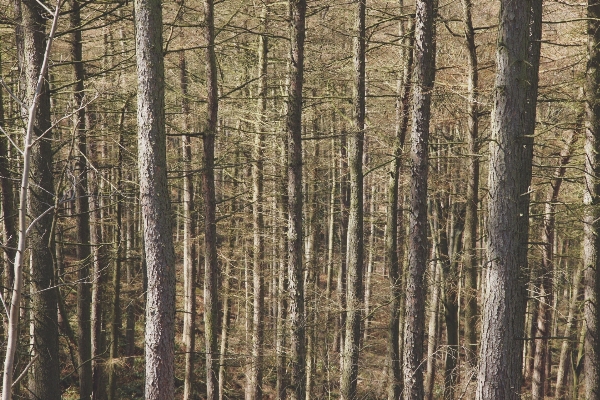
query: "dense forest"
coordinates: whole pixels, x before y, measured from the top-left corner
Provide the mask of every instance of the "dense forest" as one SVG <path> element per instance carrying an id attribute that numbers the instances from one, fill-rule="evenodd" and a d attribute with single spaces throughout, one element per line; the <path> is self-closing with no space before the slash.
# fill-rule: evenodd
<path id="1" fill-rule="evenodd" d="M 318 1 L 296 0 L 0 0 L 0 267 L 2 400 L 21 399 L 292 399 L 487 400 L 600 399 L 600 193 L 600 0 L 384 0 Z"/>

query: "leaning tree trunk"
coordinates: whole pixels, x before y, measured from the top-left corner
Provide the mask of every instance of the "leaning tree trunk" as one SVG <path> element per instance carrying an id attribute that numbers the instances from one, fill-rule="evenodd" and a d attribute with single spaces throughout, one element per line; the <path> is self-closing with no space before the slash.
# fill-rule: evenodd
<path id="1" fill-rule="evenodd" d="M 583 252 L 584 274 L 584 318 L 587 329 L 584 346 L 585 350 L 584 372 L 585 376 L 585 399 L 595 399 L 600 397 L 600 323 L 596 304 L 600 296 L 600 280 L 597 276 L 597 272 L 600 267 L 599 259 L 600 243 L 600 210 L 597 205 L 600 201 L 600 159 L 598 155 L 600 150 L 600 86 L 600 0 L 588 0 L 588 57 L 585 88 L 586 96 L 586 116 L 585 167 L 584 217 Z"/>
<path id="2" fill-rule="evenodd" d="M 525 309 L 525 276 L 528 224 L 528 196 L 527 188 L 531 180 L 531 153 L 532 139 L 529 130 L 534 122 L 536 97 L 532 95 L 529 78 L 533 73 L 528 56 L 529 46 L 529 25 L 532 1 L 528 0 L 519 3 L 503 0 L 501 4 L 500 22 L 498 37 L 495 106 L 492 116 L 492 140 L 490 144 L 489 203 L 488 232 L 488 275 L 486 284 L 478 381 L 476 399 L 518 399 L 520 393 L 522 366 L 522 351 L 519 339 L 523 336 Z"/>
<path id="3" fill-rule="evenodd" d="M 174 334 L 175 312 L 175 263 L 171 224 L 170 198 L 167 183 L 166 146 L 164 102 L 164 70 L 162 46 L 162 12 L 160 0 L 135 0 L 136 50 L 138 77 L 138 155 L 140 194 L 140 203 L 144 225 L 144 248 L 147 276 L 145 350 L 146 366 L 145 398 L 154 400 L 174 398 Z"/>
<path id="4" fill-rule="evenodd" d="M 362 167 L 365 121 L 365 52 L 366 48 L 365 29 L 366 0 L 356 0 L 357 12 L 355 19 L 354 62 L 353 121 L 352 132 L 349 136 L 348 159 L 350 182 L 350 202 L 348 226 L 346 263 L 347 267 L 346 304 L 347 312 L 340 384 L 341 399 L 351 400 L 357 397 L 358 364 L 363 303 L 363 252 L 364 248 L 363 225 L 363 176 Z"/>
<path id="5" fill-rule="evenodd" d="M 424 277 L 427 264 L 427 192 L 428 170 L 428 144 L 431 107 L 431 95 L 435 72 L 434 9 L 434 0 L 416 0 L 415 47 L 414 59 L 415 64 L 413 94 L 413 104 L 411 150 L 411 161 L 410 228 L 408 271 L 406 291 L 406 312 L 404 346 L 404 398 L 408 400 L 423 399 L 423 342 L 425 319 L 425 286 Z"/>

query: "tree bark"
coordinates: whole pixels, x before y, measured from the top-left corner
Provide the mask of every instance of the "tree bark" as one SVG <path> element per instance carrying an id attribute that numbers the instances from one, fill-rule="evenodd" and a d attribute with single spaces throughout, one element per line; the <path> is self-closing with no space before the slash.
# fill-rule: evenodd
<path id="1" fill-rule="evenodd" d="M 162 44 L 162 9 L 160 0 L 135 0 L 136 52 L 138 75 L 138 157 L 140 188 L 140 203 L 144 225 L 144 248 L 147 276 L 145 348 L 146 366 L 145 399 L 174 399 L 174 334 L 175 312 L 175 266 L 173 241 L 172 237 L 170 203 L 167 179 L 164 94 L 164 70 Z"/>
<path id="2" fill-rule="evenodd" d="M 434 0 L 417 0 L 416 9 L 415 39 L 413 101 L 411 148 L 411 173 L 409 254 L 406 293 L 406 312 L 404 344 L 404 394 L 406 400 L 417 400 L 423 398 L 423 342 L 425 319 L 425 294 L 424 279 L 427 263 L 427 197 L 429 128 L 431 109 L 431 95 L 435 73 L 434 10 Z"/>
<path id="3" fill-rule="evenodd" d="M 533 66 L 529 69 L 529 27 L 532 2 L 527 0 L 518 4 L 506 0 L 501 3 L 500 23 L 498 37 L 495 106 L 492 115 L 492 134 L 489 181 L 488 256 L 488 275 L 484 307 L 478 382 L 476 399 L 518 399 L 520 393 L 522 365 L 522 350 L 519 338 L 523 336 L 525 304 L 525 274 L 527 250 L 529 186 L 531 179 L 531 156 L 535 118 L 536 97 L 532 93 L 533 82 L 527 80 L 538 73 Z"/>
<path id="4" fill-rule="evenodd" d="M 363 303 L 363 260 L 364 246 L 363 223 L 363 173 L 362 168 L 365 122 L 365 53 L 366 49 L 365 26 L 366 0 L 355 0 L 356 6 L 354 48 L 353 126 L 352 132 L 349 136 L 348 155 L 348 160 L 350 183 L 350 202 L 348 227 L 346 263 L 347 267 L 346 303 L 347 311 L 343 357 L 340 381 L 340 394 L 342 399 L 351 400 L 357 398 L 357 392 L 358 364 Z"/>
<path id="5" fill-rule="evenodd" d="M 475 41 L 475 32 L 473 28 L 471 14 L 472 4 L 471 0 L 462 0 L 465 43 L 468 54 L 468 102 L 467 106 L 468 118 L 468 152 L 470 159 L 468 170 L 468 179 L 467 183 L 465 225 L 463 239 L 465 277 L 465 347 L 467 364 L 473 369 L 477 364 L 477 348 L 478 296 L 477 288 L 478 264 L 476 249 L 478 218 L 477 214 L 479 199 L 479 147 L 478 66 L 478 60 Z"/>

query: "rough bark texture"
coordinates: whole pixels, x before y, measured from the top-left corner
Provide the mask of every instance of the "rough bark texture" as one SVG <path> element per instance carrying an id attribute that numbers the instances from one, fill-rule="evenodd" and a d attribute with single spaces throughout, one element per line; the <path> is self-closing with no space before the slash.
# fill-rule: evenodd
<path id="1" fill-rule="evenodd" d="M 528 208 L 528 195 L 521 190 L 528 187 L 531 177 L 531 158 L 528 154 L 532 138 L 528 138 L 528 119 L 532 117 L 528 101 L 535 103 L 535 99 L 528 99 L 530 88 L 528 65 L 530 0 L 521 2 L 502 1 L 501 6 L 497 53 L 497 67 L 494 110 L 492 114 L 492 138 L 490 149 L 488 241 L 488 263 L 483 316 L 479 375 L 476 395 L 478 399 L 518 399 L 520 393 L 522 365 L 522 343 L 518 339 L 523 337 L 525 304 L 526 253 L 527 245 L 528 211 L 524 209 L 526 202 Z"/>
<path id="2" fill-rule="evenodd" d="M 162 42 L 162 13 L 160 0 L 135 0 L 136 52 L 138 74 L 138 156 L 140 187 L 140 202 L 144 231 L 144 249 L 147 272 L 146 319 L 145 342 L 146 372 L 145 399 L 174 399 L 174 334 L 175 312 L 175 265 L 171 223 L 170 199 L 167 184 L 166 147 L 164 104 L 164 72 Z"/>
<path id="3" fill-rule="evenodd" d="M 306 0 L 290 0 L 291 44 L 289 66 L 289 81 L 286 126 L 288 141 L 288 268 L 289 315 L 290 331 L 290 352 L 289 360 L 291 373 L 290 378 L 289 393 L 291 400 L 305 400 L 305 332 L 304 287 L 303 278 L 302 247 L 302 147 L 301 139 L 302 127 L 302 96 L 304 65 L 304 52 Z"/>
<path id="4" fill-rule="evenodd" d="M 427 190 L 428 168 L 428 145 L 431 102 L 431 94 L 435 72 L 434 15 L 434 0 L 417 0 L 416 5 L 414 72 L 412 128 L 411 147 L 411 184 L 409 225 L 410 229 L 408 268 L 406 294 L 406 311 L 404 345 L 404 399 L 409 400 L 423 399 L 423 342 L 425 319 L 425 294 L 424 279 L 427 263 Z"/>
<path id="5" fill-rule="evenodd" d="M 34 219 L 46 213 L 31 229 L 29 240 L 31 252 L 31 329 L 34 353 L 37 357 L 31 368 L 28 389 L 30 398 L 60 399 L 60 372 L 58 354 L 57 292 L 54 286 L 54 266 L 49 237 L 52 226 L 53 214 L 46 211 L 55 204 L 52 168 L 52 137 L 50 115 L 50 99 L 47 79 L 45 79 L 39 99 L 39 105 L 34 116 L 34 140 L 44 136 L 32 149 L 30 180 L 33 184 L 29 189 L 28 214 Z M 31 106 L 42 66 L 43 56 L 46 48 L 45 11 L 35 0 L 24 0 L 22 10 L 25 60 L 26 92 L 26 103 Z"/>
<path id="6" fill-rule="evenodd" d="M 204 202 L 205 232 L 205 266 L 204 299 L 205 335 L 207 400 L 215 400 L 219 398 L 218 377 L 218 362 L 219 358 L 217 337 L 218 333 L 218 270 L 217 247 L 216 212 L 216 200 L 214 166 L 215 138 L 218 125 L 218 101 L 217 68 L 215 48 L 214 9 L 214 0 L 204 0 L 205 21 L 206 65 L 207 93 L 207 115 L 206 126 L 203 138 L 203 157 L 202 186 Z"/>
<path id="7" fill-rule="evenodd" d="M 462 0 L 465 43 L 468 54 L 468 102 L 467 106 L 468 118 L 468 153 L 470 157 L 470 162 L 468 168 L 468 177 L 466 199 L 465 227 L 463 237 L 465 277 L 465 346 L 466 358 L 470 367 L 474 368 L 477 364 L 477 348 L 478 296 L 477 286 L 478 266 L 476 249 L 478 217 L 477 212 L 479 200 L 479 128 L 478 123 L 479 119 L 478 94 L 478 61 L 475 42 L 475 32 L 473 28 L 471 14 L 472 4 L 471 0 Z"/>
<path id="8" fill-rule="evenodd" d="M 353 400 L 358 396 L 356 390 L 357 384 L 360 337 L 363 303 L 363 260 L 364 246 L 363 223 L 363 174 L 362 170 L 365 118 L 365 22 L 366 0 L 355 0 L 356 7 L 354 47 L 354 79 L 353 102 L 353 123 L 352 132 L 349 136 L 348 159 L 350 182 L 350 201 L 347 242 L 347 282 L 346 291 L 347 313 L 343 354 L 342 368 L 340 372 L 340 394 L 342 399 Z"/>
<path id="9" fill-rule="evenodd" d="M 597 272 L 600 265 L 599 261 L 600 241 L 600 211 L 598 207 L 600 200 L 600 160 L 599 156 L 600 150 L 600 6 L 599 0 L 588 0 L 588 55 L 585 90 L 586 98 L 586 127 L 585 158 L 584 224 L 583 247 L 584 279 L 584 323 L 587 330 L 585 337 L 585 360 L 584 364 L 585 384 L 585 399 L 595 399 L 600 397 L 600 325 L 597 307 L 597 302 L 600 295 L 600 281 L 597 277 Z"/>

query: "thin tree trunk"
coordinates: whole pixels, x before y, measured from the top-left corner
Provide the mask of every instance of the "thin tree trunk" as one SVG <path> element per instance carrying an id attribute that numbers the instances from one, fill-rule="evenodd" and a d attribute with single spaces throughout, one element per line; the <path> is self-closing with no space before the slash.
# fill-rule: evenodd
<path id="1" fill-rule="evenodd" d="M 82 37 L 80 27 L 81 23 L 80 10 L 81 6 L 79 0 L 73 0 L 71 12 L 71 27 L 73 31 L 71 41 L 71 54 L 73 62 L 75 84 L 74 91 L 74 100 L 75 105 L 74 124 L 77 133 L 78 149 L 79 153 L 76 158 L 77 175 L 80 180 L 76 188 L 75 208 L 77 217 L 77 258 L 80 264 L 78 268 L 77 301 L 78 336 L 79 396 L 83 399 L 89 399 L 92 394 L 92 377 L 91 326 L 90 322 L 91 306 L 90 273 L 91 253 L 89 245 L 90 241 L 90 227 L 87 170 L 86 113 L 84 94 L 84 82 L 85 74 L 82 55 Z"/>
<path id="2" fill-rule="evenodd" d="M 183 252 L 184 274 L 184 311 L 183 340 L 185 348 L 184 400 L 192 399 L 194 394 L 194 370 L 196 302 L 196 275 L 197 259 L 195 243 L 196 233 L 196 220 L 192 166 L 192 146 L 189 129 L 190 109 L 188 95 L 188 76 L 185 51 L 179 53 L 180 87 L 182 94 L 181 106 L 184 120 L 183 128 L 185 133 L 181 138 L 182 153 L 184 165 L 183 178 L 183 217 L 184 223 Z"/>
<path id="3" fill-rule="evenodd" d="M 215 400 L 219 399 L 218 386 L 218 348 L 217 344 L 218 322 L 218 272 L 216 214 L 216 198 L 214 168 L 215 138 L 217 133 L 218 115 L 218 102 L 217 69 L 215 49 L 214 6 L 214 0 L 204 0 L 205 21 L 206 63 L 206 74 L 208 95 L 206 129 L 203 138 L 203 156 L 202 185 L 204 201 L 205 231 L 205 271 L 204 294 L 204 309 L 205 331 L 207 400 Z"/>
<path id="4" fill-rule="evenodd" d="M 406 400 L 418 400 L 423 398 L 423 340 L 425 320 L 425 295 L 424 276 L 427 264 L 427 198 L 428 164 L 428 144 L 431 107 L 431 94 L 435 73 L 434 0 L 416 0 L 415 62 L 411 146 L 411 175 L 409 256 L 406 292 L 406 312 L 404 344 L 404 394 Z"/>
<path id="5" fill-rule="evenodd" d="M 302 127 L 302 113 L 304 58 L 306 0 L 290 0 L 291 46 L 289 65 L 289 81 L 286 126 L 288 138 L 288 286 L 289 299 L 290 349 L 289 361 L 291 372 L 289 388 L 291 400 L 303 400 L 305 396 L 306 381 L 305 360 L 305 322 L 302 247 L 302 147 L 301 139 Z"/>
<path id="6" fill-rule="evenodd" d="M 437 259 L 438 250 L 434 247 L 432 250 L 433 255 L 432 259 L 436 260 L 432 263 L 431 272 L 431 290 L 430 313 L 428 326 L 427 345 L 427 351 L 426 372 L 424 380 L 424 391 L 426 400 L 433 400 L 437 360 L 436 355 L 438 344 L 438 329 L 440 304 L 439 299 L 441 267 L 440 263 Z"/>
<path id="7" fill-rule="evenodd" d="M 160 0 L 135 0 L 136 50 L 138 78 L 137 100 L 138 104 L 137 116 L 138 126 L 138 156 L 140 191 L 140 203 L 144 225 L 144 252 L 147 274 L 145 347 L 146 366 L 145 373 L 145 398 L 149 400 L 170 399 L 174 398 L 174 338 L 175 308 L 175 263 L 171 224 L 171 212 L 167 178 L 164 96 L 164 70 L 162 46 L 162 9 Z"/>
<path id="8" fill-rule="evenodd" d="M 263 395 L 262 382 L 263 368 L 262 363 L 264 335 L 263 321 L 264 307 L 264 261 L 265 257 L 264 244 L 263 191 L 265 132 L 267 101 L 268 42 L 265 32 L 267 28 L 267 5 L 263 4 L 260 18 L 262 33 L 259 38 L 258 61 L 258 78 L 259 82 L 258 93 L 258 118 L 253 150 L 252 179 L 253 183 L 253 270 L 253 319 L 252 342 L 252 362 L 248 388 L 248 400 L 261 400 Z"/>
<path id="9" fill-rule="evenodd" d="M 348 160 L 350 183 L 350 201 L 347 243 L 347 282 L 346 291 L 347 313 L 342 368 L 340 372 L 340 389 L 341 399 L 352 400 L 357 397 L 358 364 L 363 303 L 363 260 L 364 246 L 363 223 L 363 174 L 362 169 L 365 121 L 365 55 L 366 49 L 365 26 L 366 0 L 356 0 L 354 51 L 353 123 L 352 132 L 349 136 L 348 153 Z"/>
<path id="10" fill-rule="evenodd" d="M 404 326 L 400 322 L 402 316 L 400 307 L 402 292 L 402 269 L 404 252 L 399 250 L 404 248 L 404 244 L 399 239 L 398 230 L 402 231 L 404 227 L 399 221 L 403 220 L 402 208 L 398 206 L 399 200 L 399 181 L 402 170 L 402 158 L 407 129 L 408 129 L 410 84 L 412 73 L 413 51 L 404 49 L 412 49 L 414 42 L 414 19 L 410 18 L 408 22 L 408 28 L 405 30 L 405 22 L 401 21 L 399 25 L 399 36 L 403 37 L 408 34 L 405 44 L 402 48 L 401 59 L 404 63 L 402 75 L 398 80 L 398 97 L 396 103 L 396 132 L 394 152 L 394 158 L 390 172 L 387 195 L 388 209 L 386 225 L 387 233 L 386 237 L 385 252 L 388 265 L 391 294 L 391 301 L 390 305 L 391 315 L 388 331 L 388 358 L 389 362 L 388 391 L 388 400 L 395 400 L 401 397 L 402 389 L 402 372 L 400 344 L 403 339 L 400 334 L 400 329 Z M 400 11 L 403 12 L 403 0 L 400 6 Z"/>
<path id="11" fill-rule="evenodd" d="M 118 363 L 114 361 L 119 357 L 119 341 L 121 334 L 121 279 L 121 271 L 123 250 L 122 247 L 122 230 L 123 199 L 122 194 L 124 189 L 122 176 L 123 162 L 124 135 L 123 133 L 125 116 L 127 104 L 122 108 L 119 123 L 119 129 L 118 164 L 116 168 L 116 184 L 117 190 L 115 194 L 116 211 L 115 218 L 116 225 L 114 229 L 114 262 L 112 280 L 113 291 L 111 305 L 110 338 L 110 345 L 109 356 L 111 361 L 109 366 L 108 391 L 109 400 L 116 400 L 117 374 Z"/>
<path id="12" fill-rule="evenodd" d="M 564 338 L 562 342 L 560 354 L 554 395 L 556 399 L 566 399 L 567 393 L 568 393 L 567 388 L 568 363 L 570 361 L 570 352 L 574 350 L 570 338 L 573 334 L 574 329 L 577 323 L 576 314 L 579 303 L 580 292 L 579 288 L 581 283 L 583 272 L 581 267 L 577 266 L 573 273 L 573 279 L 571 285 L 571 296 L 569 304 L 568 314 L 563 336 Z"/>
<path id="13" fill-rule="evenodd" d="M 551 185 L 551 189 L 546 202 L 543 220 L 542 243 L 542 260 L 540 273 L 542 281 L 540 287 L 538 311 L 534 338 L 536 339 L 533 374 L 532 379 L 532 400 L 543 400 L 545 396 L 545 381 L 550 378 L 546 376 L 546 361 L 550 351 L 548 339 L 550 335 L 551 307 L 553 300 L 553 278 L 554 268 L 553 253 L 555 230 L 556 206 L 560 189 L 566 169 L 571 156 L 571 148 L 574 142 L 574 132 L 570 132 L 565 142 L 565 146 L 560 155 L 560 162 L 556 169 Z"/>
<path id="14" fill-rule="evenodd" d="M 596 232 L 600 231 L 600 212 L 597 205 L 600 200 L 600 160 L 598 154 L 600 150 L 600 103 L 597 99 L 600 95 L 600 0 L 588 0 L 587 14 L 588 20 L 588 58 L 585 89 L 586 95 L 586 126 L 585 157 L 584 223 L 583 246 L 584 280 L 584 318 L 587 331 L 585 338 L 585 399 L 595 399 L 600 397 L 600 329 L 599 314 L 597 310 L 597 302 L 600 297 L 600 280 L 597 276 L 597 272 L 600 267 L 600 235 Z"/>
<path id="15" fill-rule="evenodd" d="M 468 180 L 467 184 L 465 226 L 463 237 L 464 259 L 466 275 L 465 284 L 465 295 L 466 299 L 465 310 L 465 352 L 468 365 L 473 369 L 477 363 L 477 344 L 478 296 L 477 291 L 478 261 L 476 251 L 478 217 L 477 212 L 479 200 L 478 194 L 479 184 L 479 144 L 478 69 L 478 60 L 475 41 L 475 32 L 473 28 L 471 14 L 472 4 L 471 0 L 462 0 L 465 43 L 468 54 L 468 103 L 467 107 L 468 117 L 468 153 L 470 157 L 470 162 L 468 168 Z"/>

